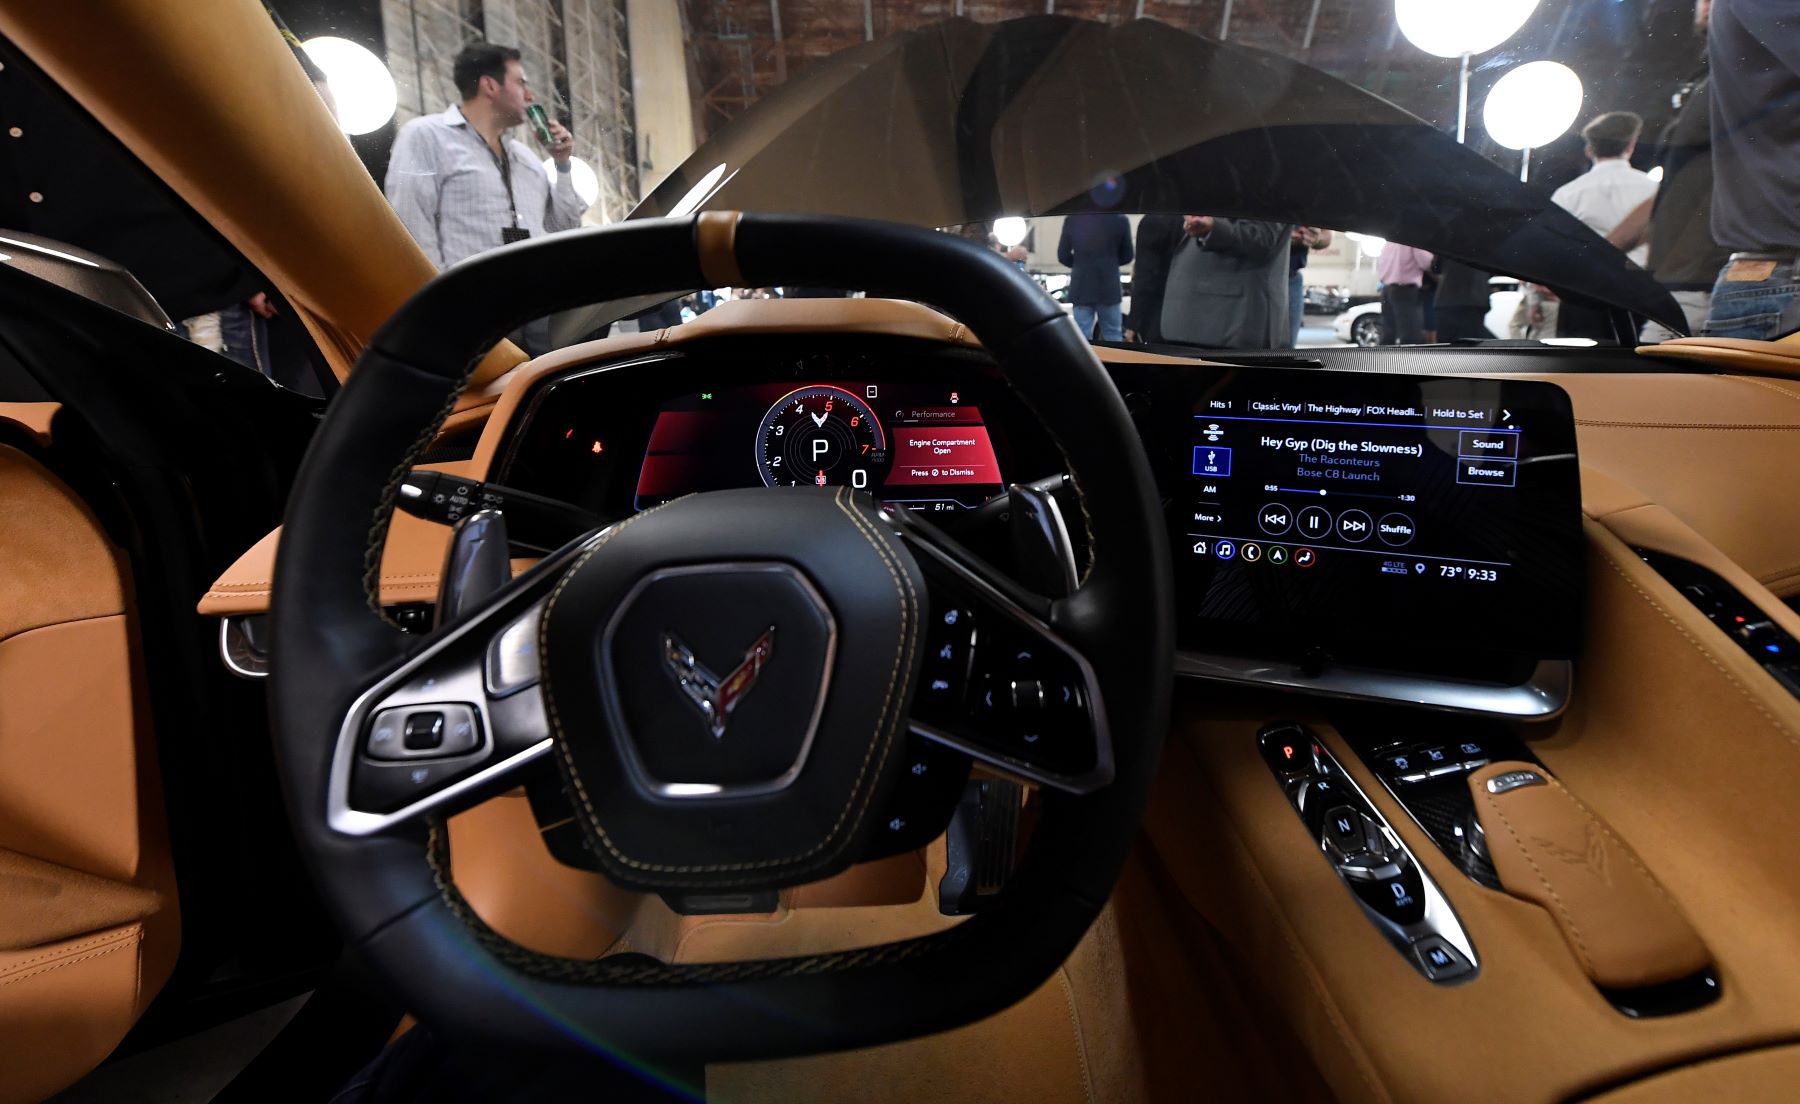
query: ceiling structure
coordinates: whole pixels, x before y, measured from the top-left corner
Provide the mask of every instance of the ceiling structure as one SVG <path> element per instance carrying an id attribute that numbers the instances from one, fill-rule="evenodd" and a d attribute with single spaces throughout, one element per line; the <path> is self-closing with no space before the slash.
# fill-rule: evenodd
<path id="1" fill-rule="evenodd" d="M 1458 61 L 1425 54 L 1400 35 L 1391 0 L 682 0 L 688 24 L 697 126 L 702 139 L 809 64 L 859 42 L 959 16 L 986 23 L 1049 12 L 1116 24 L 1140 17 L 1160 20 L 1177 28 L 1302 60 L 1390 100 L 1441 128 L 1455 129 Z M 1692 30 L 1693 0 L 1543 0 L 1527 26 L 1501 47 L 1472 59 L 1469 143 L 1502 164 L 1517 168 L 1520 155 L 1489 142 L 1480 125 L 1480 101 L 1499 76 L 1519 63 L 1543 59 L 1562 61 L 1578 72 L 1587 88 L 1582 121 L 1609 110 L 1633 110 L 1646 117 L 1646 148 L 1671 114 L 1670 96 L 1697 67 L 1704 45 Z M 1584 169 L 1574 131 L 1534 160 L 1533 180 L 1550 187 Z"/>

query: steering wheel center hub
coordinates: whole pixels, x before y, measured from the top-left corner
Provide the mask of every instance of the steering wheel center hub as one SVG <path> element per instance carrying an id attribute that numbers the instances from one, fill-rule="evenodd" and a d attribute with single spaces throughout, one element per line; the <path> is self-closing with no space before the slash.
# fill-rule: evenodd
<path id="1" fill-rule="evenodd" d="M 610 729 L 634 781 L 642 791 L 668 799 L 706 799 L 771 793 L 790 785 L 801 772 L 816 737 L 836 650 L 837 626 L 823 597 L 807 577 L 790 564 L 767 561 L 715 563 L 663 568 L 643 577 L 630 589 L 600 636 L 599 674 L 605 684 Z"/>
<path id="2" fill-rule="evenodd" d="M 846 490 L 778 489 L 701 494 L 637 516 L 604 535 L 569 570 L 548 601 L 541 640 L 545 698 L 560 765 L 591 848 L 615 879 L 645 889 L 770 888 L 825 876 L 849 864 L 871 831 L 869 810 L 890 785 L 921 652 L 926 590 L 910 557 L 867 500 Z"/>

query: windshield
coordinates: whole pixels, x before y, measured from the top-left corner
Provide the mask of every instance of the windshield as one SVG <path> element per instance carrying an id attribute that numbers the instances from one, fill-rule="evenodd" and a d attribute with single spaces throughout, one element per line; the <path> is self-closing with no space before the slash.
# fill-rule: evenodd
<path id="1" fill-rule="evenodd" d="M 723 209 L 832 213 L 904 221 L 960 234 L 1011 257 L 1094 341 L 1217 351 L 1519 340 L 1577 345 L 1654 343 L 1690 333 L 1767 339 L 1800 330 L 1795 264 L 1800 242 L 1800 18 L 1777 0 L 1373 0 L 1359 5 L 1308 0 L 813 3 L 796 0 L 686 0 L 682 3 L 286 0 L 270 10 L 326 105 L 424 254 L 439 268 L 514 241 L 625 219 Z M 610 331 L 680 324 L 725 299 L 879 291 L 873 288 L 686 288 L 537 321 L 511 336 L 532 354 Z M 106 256 L 134 251 L 100 229 L 78 244 Z M 30 231 L 35 202 L 12 196 L 11 226 Z"/>

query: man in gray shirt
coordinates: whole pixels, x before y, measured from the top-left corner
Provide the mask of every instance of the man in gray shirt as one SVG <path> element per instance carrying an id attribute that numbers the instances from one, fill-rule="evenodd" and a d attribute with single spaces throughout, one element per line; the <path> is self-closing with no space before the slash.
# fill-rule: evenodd
<path id="1" fill-rule="evenodd" d="M 386 196 L 416 241 L 440 268 L 500 245 L 578 226 L 587 205 L 575 192 L 570 165 L 573 141 L 568 131 L 554 119 L 548 123 L 553 143 L 548 150 L 555 164 L 554 184 L 528 145 L 505 136 L 508 129 L 522 124 L 535 97 L 523 73 L 518 49 L 476 42 L 462 49 L 453 63 L 453 80 L 463 101 L 442 113 L 413 119 L 400 130 L 393 147 L 385 184 Z M 539 354 L 548 349 L 548 325 L 532 324 L 523 331 L 528 353 Z"/>
<path id="2" fill-rule="evenodd" d="M 1716 281 L 1705 332 L 1715 337 L 1768 339 L 1800 329 L 1800 6 L 1789 0 L 1714 0 L 1709 33 L 1712 112 L 1713 187 L 1711 217 L 1713 236 L 1720 247 L 1734 251 Z"/>

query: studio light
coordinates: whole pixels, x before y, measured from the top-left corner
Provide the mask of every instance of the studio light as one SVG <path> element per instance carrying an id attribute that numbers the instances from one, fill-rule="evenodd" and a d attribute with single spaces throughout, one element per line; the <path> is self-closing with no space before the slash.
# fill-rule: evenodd
<path id="1" fill-rule="evenodd" d="M 1500 77 L 1484 103 L 1483 120 L 1490 137 L 1502 147 L 1524 151 L 1525 159 L 1521 179 L 1528 179 L 1530 150 L 1546 145 L 1563 135 L 1578 117 L 1584 97 L 1582 82 L 1572 70 L 1558 62 L 1538 61 L 1516 67 Z"/>
<path id="2" fill-rule="evenodd" d="M 599 182 L 596 172 L 589 164 L 579 157 L 571 157 L 570 165 L 573 186 L 578 196 L 590 206 L 597 201 L 600 190 Z M 554 182 L 556 170 L 554 159 L 546 158 L 543 163 L 544 170 Z"/>
<path id="3" fill-rule="evenodd" d="M 1398 27 L 1413 45 L 1436 56 L 1460 59 L 1458 90 L 1457 142 L 1466 141 L 1470 63 L 1472 55 L 1490 50 L 1502 44 L 1521 28 L 1537 7 L 1540 0 L 1395 0 L 1395 14 Z"/>
<path id="4" fill-rule="evenodd" d="M 339 127 L 345 134 L 360 135 L 379 129 L 393 119 L 397 106 L 397 89 L 391 73 L 377 56 L 363 46 L 342 38 L 323 36 L 304 41 L 302 48 L 324 74 L 336 105 Z"/>
<path id="5" fill-rule="evenodd" d="M 1003 217 L 994 221 L 993 232 L 995 237 L 1003 247 L 1010 249 L 1022 243 L 1029 232 L 1029 225 L 1026 219 L 1019 217 Z"/>

